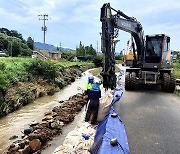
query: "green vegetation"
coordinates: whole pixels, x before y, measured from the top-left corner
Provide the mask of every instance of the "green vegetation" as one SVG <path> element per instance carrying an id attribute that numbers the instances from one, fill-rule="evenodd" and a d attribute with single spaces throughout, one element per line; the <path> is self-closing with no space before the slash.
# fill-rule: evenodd
<path id="1" fill-rule="evenodd" d="M 93 59 L 93 63 L 94 63 L 96 67 L 103 67 L 103 55 L 99 55 L 97 56 Z"/>
<path id="2" fill-rule="evenodd" d="M 61 62 L 55 63 L 55 66 L 67 68 L 68 67 L 75 66 L 73 65 L 81 66 L 88 65 L 92 67 L 95 65 L 91 62 L 77 62 L 79 61 L 75 62 L 63 61 L 59 61 Z"/>
<path id="3" fill-rule="evenodd" d="M 4 91 L 11 85 L 17 84 L 19 82 L 29 81 L 32 80 L 39 78 L 46 79 L 52 82 L 54 81 L 57 76 L 58 78 L 59 69 L 61 68 L 65 68 L 76 65 L 78 66 L 85 65 L 91 65 L 92 68 L 93 64 L 92 63 L 82 62 L 52 62 L 49 60 L 43 60 L 28 58 L 0 58 L 0 91 Z"/>
<path id="4" fill-rule="evenodd" d="M 179 91 L 175 91 L 175 94 L 179 96 L 180 96 L 180 92 Z"/>
<path id="5" fill-rule="evenodd" d="M 176 75 L 176 79 L 180 79 L 180 59 L 179 55 L 174 63 L 173 62 L 174 68 L 174 72 L 172 72 Z M 175 91 L 176 95 L 180 96 L 180 91 L 176 91 L 178 90 Z"/>
<path id="6" fill-rule="evenodd" d="M 59 74 L 59 69 L 61 68 L 65 68 L 70 67 L 75 65 L 79 66 L 86 65 L 93 67 L 93 63 L 87 62 L 80 62 L 56 61 L 44 60 L 28 58 L 13 58 L 7 57 L 9 58 L 2 58 L 4 57 L 0 58 L 0 90 L 6 90 L 9 86 L 17 83 L 20 82 L 28 81 L 40 78 L 50 80 L 52 83 Z"/>
<path id="7" fill-rule="evenodd" d="M 27 70 L 26 72 L 25 64 L 27 64 L 33 59 L 27 58 L 0 58 L 0 75 L 1 85 L 0 90 L 6 90 L 9 86 L 17 83 L 21 81 L 27 81 L 28 75 L 29 77 Z"/>
<path id="8" fill-rule="evenodd" d="M 63 51 L 61 55 L 62 60 L 63 59 L 66 59 L 68 61 L 73 61 L 74 57 L 75 59 L 76 54 L 72 52 L 64 51 Z"/>
<path id="9" fill-rule="evenodd" d="M 93 48 L 92 43 L 90 46 L 86 46 L 82 45 L 82 44 L 80 41 L 79 47 L 76 48 L 76 56 L 83 56 L 87 57 L 92 58 L 95 56 L 96 56 L 96 50 Z"/>
<path id="10" fill-rule="evenodd" d="M 52 95 L 56 92 L 58 87 L 61 89 L 68 84 L 75 81 L 75 77 L 80 76 L 83 71 L 94 66 L 93 63 L 87 62 L 74 62 L 62 61 L 44 60 L 28 58 L 6 57 L 8 58 L 2 57 L 0 59 L 0 117 L 19 108 L 20 106 L 25 105 L 31 102 L 36 98 L 45 94 Z M 42 93 L 41 91 L 37 93 L 35 89 L 42 89 L 37 87 L 41 85 L 44 87 Z"/>
<path id="11" fill-rule="evenodd" d="M 175 74 L 177 79 L 180 79 L 180 58 L 178 61 L 177 59 L 175 63 L 174 64 L 174 74 Z"/>
<path id="12" fill-rule="evenodd" d="M 3 56 L 11 56 L 15 57 L 20 56 L 31 56 L 33 47 L 33 41 L 31 37 L 29 37 L 27 41 L 23 39 L 22 34 L 21 34 L 14 30 L 11 30 L 11 31 L 5 28 L 0 28 L 0 50 L 5 52 L 7 54 Z"/>
<path id="13" fill-rule="evenodd" d="M 115 55 L 115 60 L 122 60 L 123 58 L 123 56 L 119 55 Z"/>

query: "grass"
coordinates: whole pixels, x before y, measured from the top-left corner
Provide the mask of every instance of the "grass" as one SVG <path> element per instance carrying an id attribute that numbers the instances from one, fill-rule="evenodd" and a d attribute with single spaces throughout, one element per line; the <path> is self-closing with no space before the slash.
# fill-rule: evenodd
<path id="1" fill-rule="evenodd" d="M 177 59 L 179 60 L 175 60 L 177 61 L 173 63 L 174 67 L 173 73 L 175 74 L 176 78 L 176 79 L 180 79 L 180 59 Z M 175 90 L 175 94 L 179 96 L 180 96 L 180 91 Z"/>
<path id="2" fill-rule="evenodd" d="M 179 96 L 180 96 L 180 92 L 179 91 L 175 91 L 175 94 Z"/>
<path id="3" fill-rule="evenodd" d="M 0 57 L 0 75 L 1 87 L 0 89 L 5 89 L 12 84 L 17 83 L 17 82 L 27 80 L 28 72 L 27 74 L 26 67 L 25 69 L 26 64 L 30 63 L 32 59 L 30 58 L 15 58 L 5 57 L 7 58 L 2 57 L 1 59 Z"/>
<path id="4" fill-rule="evenodd" d="M 180 79 L 180 60 L 177 60 L 174 64 L 174 74 L 175 74 L 177 79 Z"/>
<path id="5" fill-rule="evenodd" d="M 0 81 L 1 85 L 0 86 L 0 90 L 4 90 L 10 86 L 10 85 L 29 80 L 29 78 L 33 77 L 32 74 L 33 71 L 37 71 L 35 72 L 38 76 L 39 75 L 45 74 L 45 76 L 52 74 L 52 70 L 51 68 L 59 68 L 64 67 L 64 68 L 76 65 L 81 66 L 93 66 L 93 63 L 85 62 L 71 62 L 67 61 L 49 60 L 41 61 L 37 59 L 31 58 L 12 57 L 1 57 L 0 60 Z M 33 64 L 33 68 L 31 65 Z M 29 66 L 31 66 L 29 70 Z M 58 72 L 59 69 L 57 69 Z"/>

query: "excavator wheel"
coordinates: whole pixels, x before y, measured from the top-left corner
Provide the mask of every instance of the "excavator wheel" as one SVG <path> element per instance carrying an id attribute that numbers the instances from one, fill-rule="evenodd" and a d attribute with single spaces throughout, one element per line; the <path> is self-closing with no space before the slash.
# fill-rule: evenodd
<path id="1" fill-rule="evenodd" d="M 130 73 L 128 71 L 125 76 L 125 90 L 131 90 L 131 84 L 130 77 Z"/>
<path id="2" fill-rule="evenodd" d="M 176 78 L 174 74 L 170 74 L 170 78 L 169 87 L 169 91 L 167 91 L 173 93 L 175 89 L 176 85 Z"/>
<path id="3" fill-rule="evenodd" d="M 130 82 L 131 86 L 131 90 L 135 90 L 136 84 L 136 74 L 137 73 L 133 72 L 131 74 Z"/>
<path id="4" fill-rule="evenodd" d="M 164 73 L 163 76 L 163 78 L 161 87 L 162 91 L 167 92 L 169 91 L 170 79 L 170 77 L 168 73 Z"/>

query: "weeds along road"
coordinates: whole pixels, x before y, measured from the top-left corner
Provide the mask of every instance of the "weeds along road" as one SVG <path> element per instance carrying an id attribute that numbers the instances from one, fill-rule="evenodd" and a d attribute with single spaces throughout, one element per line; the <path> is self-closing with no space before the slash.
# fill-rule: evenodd
<path id="1" fill-rule="evenodd" d="M 131 154 L 176 154 L 180 153 L 180 97 L 174 94 L 170 93 L 161 92 L 161 90 L 156 87 L 145 87 L 140 90 L 132 91 L 124 91 L 123 96 L 120 101 L 116 103 L 114 107 L 119 113 L 125 125 L 127 135 Z M 122 80 L 122 84 L 124 87 L 124 83 Z"/>

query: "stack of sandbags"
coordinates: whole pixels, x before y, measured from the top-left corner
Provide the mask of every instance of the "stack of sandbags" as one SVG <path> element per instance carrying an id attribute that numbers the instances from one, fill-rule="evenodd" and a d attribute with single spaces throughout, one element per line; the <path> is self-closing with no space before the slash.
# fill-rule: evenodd
<path id="1" fill-rule="evenodd" d="M 97 126 L 93 126 L 87 122 L 84 122 L 85 112 L 85 110 L 81 117 L 81 119 L 78 123 L 74 130 L 70 132 L 69 132 L 64 141 L 62 145 L 57 148 L 56 149 L 53 153 L 54 154 L 90 154 L 90 152 L 89 152 L 92 146 L 94 141 L 94 137 L 96 129 Z"/>

